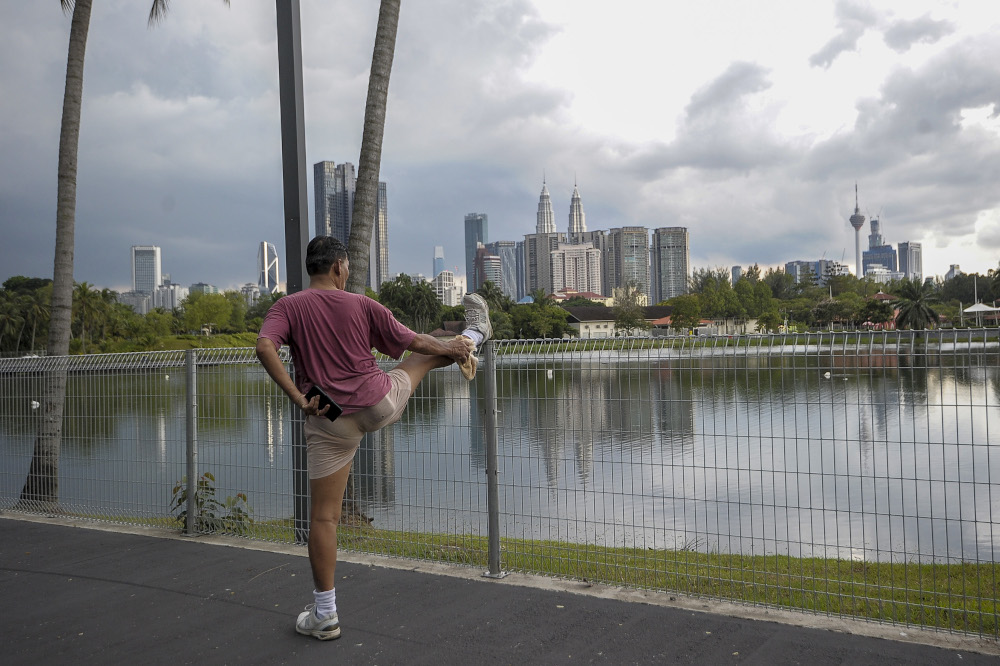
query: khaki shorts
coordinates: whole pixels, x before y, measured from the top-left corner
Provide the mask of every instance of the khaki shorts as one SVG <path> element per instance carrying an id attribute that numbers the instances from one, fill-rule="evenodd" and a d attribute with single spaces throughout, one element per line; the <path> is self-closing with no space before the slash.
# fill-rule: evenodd
<path id="1" fill-rule="evenodd" d="M 319 479 L 334 473 L 352 461 L 364 433 L 376 431 L 398 421 L 413 390 L 409 376 L 404 370 L 394 369 L 387 373 L 391 381 L 390 392 L 377 404 L 331 421 L 324 416 L 307 416 L 304 427 L 307 449 L 307 462 L 310 479 Z"/>

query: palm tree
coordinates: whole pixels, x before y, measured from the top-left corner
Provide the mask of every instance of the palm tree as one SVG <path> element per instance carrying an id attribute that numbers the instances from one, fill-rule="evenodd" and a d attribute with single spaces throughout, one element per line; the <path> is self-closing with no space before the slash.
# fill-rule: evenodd
<path id="1" fill-rule="evenodd" d="M 926 329 L 931 322 L 935 323 L 939 322 L 939 316 L 932 306 L 937 300 L 931 293 L 931 285 L 908 279 L 903 279 L 900 284 L 895 305 L 897 311 L 896 318 L 896 329 Z"/>
<path id="2" fill-rule="evenodd" d="M 27 320 L 31 321 L 32 327 L 31 340 L 29 351 L 34 351 L 36 334 L 39 323 L 45 322 L 49 315 L 50 300 L 47 289 L 40 288 L 25 297 L 24 315 Z"/>
<path id="3" fill-rule="evenodd" d="M 375 216 L 381 154 L 385 123 L 387 94 L 394 53 L 400 5 L 400 0 L 381 0 L 365 111 L 362 142 L 348 249 L 352 264 L 346 290 L 364 295 L 367 278 L 372 231 Z"/>
<path id="4" fill-rule="evenodd" d="M 68 355 L 71 332 L 72 300 L 74 285 L 73 273 L 78 146 L 82 103 L 84 62 L 93 0 L 59 0 L 64 12 L 72 12 L 58 156 L 56 238 L 50 323 L 47 350 L 49 356 L 64 357 Z M 53 509 L 58 500 L 58 468 L 67 375 L 65 363 L 54 363 L 46 377 L 43 390 L 42 417 L 27 478 L 21 494 L 21 503 L 43 509 Z M 149 21 L 153 23 L 165 14 L 169 0 L 153 0 Z"/>

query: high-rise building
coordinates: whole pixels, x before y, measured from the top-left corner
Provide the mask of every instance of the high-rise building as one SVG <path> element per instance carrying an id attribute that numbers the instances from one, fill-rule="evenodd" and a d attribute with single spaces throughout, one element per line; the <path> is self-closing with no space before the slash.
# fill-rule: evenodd
<path id="1" fill-rule="evenodd" d="M 958 276 L 963 274 L 958 264 L 952 264 L 947 272 L 944 277 L 944 280 L 947 281 L 953 279 Z"/>
<path id="2" fill-rule="evenodd" d="M 869 249 L 862 253 L 862 261 L 863 275 L 867 275 L 869 267 L 875 265 L 883 266 L 891 273 L 897 271 L 897 257 L 896 250 L 890 245 L 885 244 L 880 228 L 880 220 L 874 217 L 870 220 L 871 230 L 869 237 Z"/>
<path id="3" fill-rule="evenodd" d="M 649 230 L 641 225 L 609 229 L 605 257 L 605 293 L 610 294 L 616 289 L 632 284 L 636 285 L 642 294 L 649 295 L 650 279 L 649 263 L 650 255 Z"/>
<path id="4" fill-rule="evenodd" d="M 433 270 L 432 274 L 435 276 L 445 270 L 444 250 L 443 246 L 434 246 L 433 265 Z"/>
<path id="5" fill-rule="evenodd" d="M 556 233 L 556 228 L 550 195 L 545 182 L 543 178 L 543 187 L 540 195 L 537 214 L 536 215 L 536 234 L 552 234 Z"/>
<path id="6" fill-rule="evenodd" d="M 742 276 L 742 266 L 738 265 L 731 266 L 731 283 L 734 287 Z"/>
<path id="7" fill-rule="evenodd" d="M 161 251 L 159 246 L 131 246 L 131 255 L 132 289 L 135 292 L 152 295 L 155 291 L 162 283 Z"/>
<path id="8" fill-rule="evenodd" d="M 258 272 L 258 278 L 257 287 L 260 294 L 266 293 L 271 294 L 277 293 L 279 289 L 279 262 L 277 253 L 274 244 L 262 240 L 259 247 L 257 264 Z"/>
<path id="9" fill-rule="evenodd" d="M 182 286 L 165 280 L 156 290 L 153 294 L 151 305 L 156 308 L 161 308 L 167 311 L 172 311 L 180 307 L 181 303 L 189 294 L 188 288 Z"/>
<path id="10" fill-rule="evenodd" d="M 601 267 L 601 251 L 594 247 L 588 245 L 559 243 L 556 250 L 550 252 L 550 280 L 552 287 L 552 293 L 557 293 L 565 289 L 581 292 L 600 293 L 603 286 Z"/>
<path id="11" fill-rule="evenodd" d="M 465 242 L 466 276 L 469 292 L 475 292 L 481 285 L 477 280 L 476 265 L 475 261 L 479 244 L 485 244 L 488 240 L 488 216 L 484 213 L 470 213 L 465 215 Z"/>
<path id="12" fill-rule="evenodd" d="M 189 291 L 190 293 L 213 294 L 219 293 L 219 289 L 215 286 L 207 283 L 195 283 L 190 286 Z"/>
<path id="13" fill-rule="evenodd" d="M 922 263 L 922 247 L 920 242 L 905 241 L 898 244 L 898 248 L 899 270 L 906 278 L 920 282 L 923 282 Z"/>
<path id="14" fill-rule="evenodd" d="M 571 198 L 567 239 L 571 244 L 580 243 L 579 237 L 587 230 L 581 197 L 576 183 L 574 183 L 574 189 Z"/>
<path id="15" fill-rule="evenodd" d="M 650 258 L 650 270 L 652 285 L 652 301 L 657 303 L 687 293 L 690 273 L 690 246 L 688 229 L 684 227 L 663 227 L 653 230 Z"/>
<path id="16" fill-rule="evenodd" d="M 240 292 L 243 297 L 247 307 L 252 307 L 259 300 L 261 293 L 259 286 L 253 283 L 246 283 L 241 287 Z"/>
<path id="17" fill-rule="evenodd" d="M 516 302 L 524 297 L 523 274 L 523 262 L 521 248 L 522 243 L 511 241 L 497 241 L 484 245 L 489 253 L 499 258 L 500 262 L 500 282 L 496 283 L 500 290 Z"/>
<path id="18" fill-rule="evenodd" d="M 387 196 L 387 187 L 385 182 L 379 181 L 377 189 L 376 213 L 375 222 L 373 226 L 371 242 L 371 253 L 369 267 L 368 286 L 377 292 L 383 283 L 389 279 L 388 215 Z"/>
<path id="19" fill-rule="evenodd" d="M 347 244 L 356 188 L 356 175 L 354 165 L 348 162 L 338 165 L 332 161 L 322 161 L 314 164 L 315 235 L 332 235 Z"/>
<path id="20" fill-rule="evenodd" d="M 348 245 L 350 234 L 357 180 L 354 165 L 348 162 L 338 165 L 331 161 L 324 161 L 314 164 L 314 177 L 315 223 L 316 235 L 330 235 Z M 366 278 L 367 285 L 377 291 L 381 284 L 389 276 L 388 257 L 388 221 L 386 183 L 378 181 L 375 216 L 373 222 L 368 274 Z"/>
<path id="21" fill-rule="evenodd" d="M 551 282 L 551 271 L 550 264 L 551 252 L 557 250 L 560 241 L 565 242 L 565 235 L 558 233 L 538 233 L 525 235 L 523 245 L 524 267 L 524 284 L 527 295 L 537 290 L 541 290 L 547 294 L 555 293 Z"/>
<path id="22" fill-rule="evenodd" d="M 858 202 L 857 182 L 856 184 L 856 204 L 854 213 L 849 219 L 850 223 L 855 230 L 856 250 L 856 277 L 860 278 L 864 275 L 862 263 L 861 238 L 860 234 L 865 222 L 865 216 L 860 213 Z"/>
<path id="23" fill-rule="evenodd" d="M 452 307 L 460 305 L 464 289 L 458 283 L 453 272 L 448 270 L 442 270 L 432 279 L 430 283 L 440 301 L 446 306 Z"/>
<path id="24" fill-rule="evenodd" d="M 491 282 L 499 288 L 502 284 L 502 271 L 501 258 L 493 253 L 481 244 L 477 249 L 476 265 L 477 283 L 480 287 L 487 282 Z"/>
<path id="25" fill-rule="evenodd" d="M 688 293 L 690 272 L 690 242 L 688 229 L 684 227 L 662 227 L 654 230 L 652 236 L 651 262 L 651 274 L 653 285 L 652 302 L 657 303 Z"/>
<path id="26" fill-rule="evenodd" d="M 830 277 L 841 276 L 850 274 L 849 266 L 838 261 L 823 259 L 811 262 L 799 260 L 785 263 L 784 272 L 792 277 L 795 283 L 803 282 L 808 275 L 812 283 L 817 286 L 825 286 Z"/>

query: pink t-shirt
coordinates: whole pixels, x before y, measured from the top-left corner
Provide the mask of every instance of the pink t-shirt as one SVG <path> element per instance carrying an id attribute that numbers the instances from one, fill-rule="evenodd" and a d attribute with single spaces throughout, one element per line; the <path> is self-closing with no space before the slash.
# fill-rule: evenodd
<path id="1" fill-rule="evenodd" d="M 291 348 L 295 370 L 295 379 L 298 389 L 305 393 L 316 383 L 349 414 L 379 403 L 391 389 L 391 379 L 378 366 L 372 352 L 372 347 L 397 360 L 413 341 L 416 333 L 399 323 L 387 308 L 368 297 L 341 290 L 308 289 L 281 298 L 268 310 L 258 338 L 266 338 L 279 347 L 285 343 Z"/>

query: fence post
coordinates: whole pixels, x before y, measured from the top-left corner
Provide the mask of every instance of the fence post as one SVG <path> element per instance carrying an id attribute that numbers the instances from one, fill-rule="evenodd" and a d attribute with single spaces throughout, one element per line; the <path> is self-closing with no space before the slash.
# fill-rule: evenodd
<path id="1" fill-rule="evenodd" d="M 185 384 L 186 388 L 185 396 L 186 400 L 186 457 L 187 499 L 185 529 L 185 534 L 192 535 L 196 533 L 198 521 L 196 496 L 198 487 L 197 450 L 197 351 L 193 349 L 188 349 L 185 354 L 186 380 Z"/>
<path id="2" fill-rule="evenodd" d="M 488 539 L 488 560 L 489 570 L 482 575 L 498 579 L 506 576 L 501 567 L 498 488 L 497 399 L 497 386 L 496 367 L 493 341 L 487 341 L 484 347 L 485 413 L 486 471 L 487 479 Z"/>

